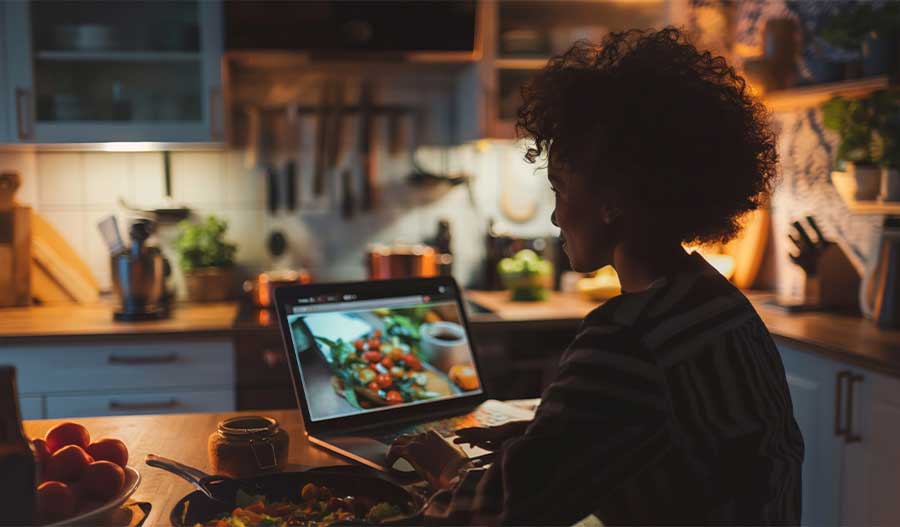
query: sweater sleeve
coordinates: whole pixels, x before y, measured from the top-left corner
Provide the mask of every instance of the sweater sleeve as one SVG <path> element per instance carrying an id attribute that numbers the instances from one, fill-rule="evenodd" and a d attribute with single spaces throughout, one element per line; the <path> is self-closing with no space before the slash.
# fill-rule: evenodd
<path id="1" fill-rule="evenodd" d="M 634 488 L 630 484 L 661 464 L 670 453 L 674 443 L 669 427 L 670 408 L 663 371 L 635 345 L 636 341 L 614 327 L 592 326 L 582 331 L 562 357 L 558 378 L 545 390 L 535 418 L 524 435 L 506 442 L 489 468 L 464 474 L 449 503 L 435 512 L 435 517 L 460 522 L 519 524 L 575 523 L 592 513 L 607 523 L 630 519 L 620 517 L 629 506 Z"/>

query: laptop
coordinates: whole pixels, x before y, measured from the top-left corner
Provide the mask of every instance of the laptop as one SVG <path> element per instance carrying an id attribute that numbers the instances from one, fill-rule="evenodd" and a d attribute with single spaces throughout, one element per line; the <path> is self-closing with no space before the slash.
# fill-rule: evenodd
<path id="1" fill-rule="evenodd" d="M 288 286 L 278 288 L 275 293 L 277 315 L 282 332 L 296 396 L 310 442 L 378 470 L 409 470 L 409 466 L 386 467 L 386 453 L 392 441 L 402 434 L 434 430 L 450 441 L 456 429 L 472 426 L 494 426 L 513 420 L 532 419 L 532 411 L 488 398 L 481 375 L 478 357 L 471 339 L 460 290 L 452 277 Z M 472 458 L 488 453 L 475 447 L 464 449 Z"/>

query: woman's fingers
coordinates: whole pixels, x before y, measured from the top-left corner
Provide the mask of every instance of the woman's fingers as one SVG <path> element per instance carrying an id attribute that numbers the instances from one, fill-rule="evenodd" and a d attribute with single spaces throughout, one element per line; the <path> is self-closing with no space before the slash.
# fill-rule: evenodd
<path id="1" fill-rule="evenodd" d="M 499 439 L 502 434 L 496 428 L 484 427 L 472 427 L 456 430 L 458 437 L 454 439 L 454 443 L 460 444 L 465 443 L 488 450 L 494 450 L 500 443 Z"/>
<path id="2" fill-rule="evenodd" d="M 455 431 L 455 434 L 459 437 L 456 439 L 462 439 L 462 442 L 484 441 L 491 439 L 493 435 L 490 428 L 480 427 L 469 427 L 467 428 L 462 428 Z"/>
<path id="3" fill-rule="evenodd" d="M 416 436 L 414 435 L 401 435 L 394 440 L 390 446 L 387 453 L 386 458 L 389 466 L 393 465 L 400 457 L 406 457 L 410 443 L 415 440 Z"/>

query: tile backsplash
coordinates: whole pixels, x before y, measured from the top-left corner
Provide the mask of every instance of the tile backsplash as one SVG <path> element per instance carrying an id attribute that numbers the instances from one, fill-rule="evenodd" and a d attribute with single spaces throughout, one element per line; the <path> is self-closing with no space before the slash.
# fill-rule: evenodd
<path id="1" fill-rule="evenodd" d="M 447 151 L 421 149 L 417 160 L 429 170 L 471 173 L 471 194 L 464 184 L 456 187 L 414 188 L 404 181 L 410 167 L 387 160 L 379 165 L 381 203 L 376 210 L 347 219 L 341 217 L 336 199 L 302 200 L 298 211 L 270 213 L 266 210 L 266 185 L 262 170 L 247 166 L 243 150 L 171 153 L 172 201 L 190 207 L 198 218 L 213 213 L 229 221 L 229 239 L 238 245 L 237 261 L 248 275 L 264 269 L 304 265 L 320 280 L 364 279 L 363 254 L 371 242 L 420 242 L 434 234 L 439 219 L 450 219 L 455 253 L 454 275 L 465 284 L 480 274 L 487 220 L 493 218 L 517 235 L 548 235 L 556 232 L 549 219 L 553 199 L 543 173 L 522 160 L 521 147 L 511 142 L 459 146 Z M 160 207 L 165 201 L 163 153 L 49 152 L 0 152 L 0 170 L 17 170 L 24 178 L 17 200 L 34 206 L 70 243 L 91 267 L 104 289 L 111 287 L 108 253 L 96 226 L 107 215 L 117 214 L 124 237 L 130 213 L 122 204 L 140 208 Z M 534 196 L 539 212 L 525 224 L 503 224 L 499 209 L 501 179 Z M 275 228 L 285 233 L 290 248 L 286 256 L 275 260 L 267 252 L 266 239 Z M 178 231 L 172 226 L 162 226 L 158 233 L 160 243 L 174 264 L 177 260 L 166 248 Z"/>

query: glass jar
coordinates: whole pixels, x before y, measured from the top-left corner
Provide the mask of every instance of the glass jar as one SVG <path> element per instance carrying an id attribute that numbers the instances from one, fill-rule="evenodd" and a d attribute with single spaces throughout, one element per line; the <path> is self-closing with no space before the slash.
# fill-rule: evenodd
<path id="1" fill-rule="evenodd" d="M 209 463 L 214 474 L 225 475 L 235 478 L 243 478 L 265 473 L 276 472 L 284 469 L 287 463 L 289 444 L 289 437 L 286 431 L 281 429 L 277 420 L 269 417 L 255 416 L 242 416 L 224 420 L 218 423 L 217 430 L 210 435 L 208 443 Z"/>

